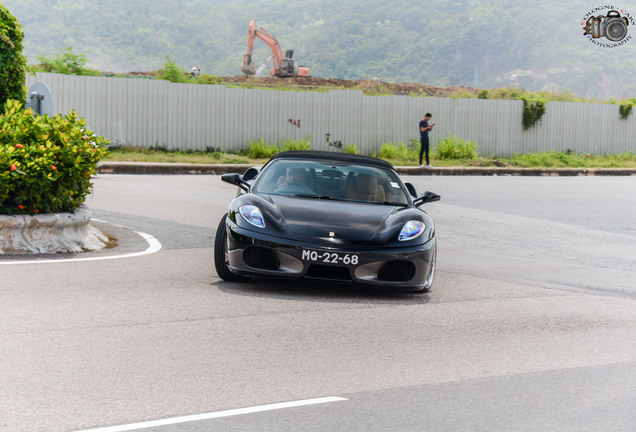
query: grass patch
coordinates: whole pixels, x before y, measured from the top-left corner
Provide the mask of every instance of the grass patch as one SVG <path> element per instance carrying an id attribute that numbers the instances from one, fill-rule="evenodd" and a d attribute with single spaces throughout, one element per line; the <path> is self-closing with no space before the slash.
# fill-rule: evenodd
<path id="1" fill-rule="evenodd" d="M 106 249 L 113 249 L 120 245 L 118 245 L 118 239 L 107 233 L 102 233 L 107 237 L 107 241 L 104 247 Z"/>
<path id="2" fill-rule="evenodd" d="M 636 168 L 636 154 L 632 153 L 627 153 L 612 155 L 602 155 L 580 154 L 568 151 L 564 152 L 557 152 L 552 151 L 532 154 L 514 155 L 510 158 L 501 160 L 511 166 L 541 168 Z"/>
<path id="3" fill-rule="evenodd" d="M 206 151 L 174 151 L 159 147 L 147 148 L 133 146 L 127 147 L 111 146 L 103 161 L 151 162 L 154 163 L 181 163 L 204 164 L 245 164 L 254 162 L 259 163 L 263 163 L 270 158 L 265 156 L 251 158 L 251 157 L 230 153 L 222 152 L 215 149 L 209 149 Z"/>
<path id="4" fill-rule="evenodd" d="M 538 153 L 516 154 L 509 158 L 484 157 L 477 154 L 477 142 L 464 140 L 450 135 L 437 143 L 431 152 L 431 165 L 438 167 L 509 167 L 532 168 L 636 168 L 636 154 L 630 153 L 607 155 L 579 154 L 572 151 L 559 152 L 551 151 Z M 160 148 L 147 149 L 138 147 L 112 147 L 102 160 L 141 162 L 173 162 L 203 164 L 243 164 L 262 165 L 279 151 L 290 150 L 307 150 L 311 148 L 309 141 L 301 140 L 293 142 L 283 141 L 276 144 L 268 144 L 260 140 L 250 143 L 250 148 L 239 153 L 227 153 L 214 149 L 203 152 L 194 152 L 172 151 Z M 373 156 L 386 160 L 395 166 L 418 166 L 419 160 L 420 140 L 412 139 L 405 143 L 400 141 L 396 144 L 385 142 Z M 346 152 L 358 152 L 354 145 L 347 147 Z"/>

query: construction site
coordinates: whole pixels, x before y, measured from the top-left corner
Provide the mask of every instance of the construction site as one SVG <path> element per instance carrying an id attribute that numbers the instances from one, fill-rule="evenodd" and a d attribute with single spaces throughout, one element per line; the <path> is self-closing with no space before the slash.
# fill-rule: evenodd
<path id="1" fill-rule="evenodd" d="M 265 29 L 258 26 L 253 19 L 249 24 L 246 45 L 248 51 L 244 54 L 240 69 L 245 75 L 230 77 L 223 77 L 223 83 L 247 83 L 256 85 L 277 87 L 286 86 L 297 86 L 312 89 L 328 88 L 361 90 L 366 93 L 400 95 L 413 95 L 445 97 L 461 94 L 476 95 L 479 89 L 462 87 L 440 88 L 414 83 L 386 83 L 377 78 L 366 80 L 345 80 L 341 79 L 312 77 L 309 67 L 300 66 L 297 60 L 293 56 L 295 50 L 287 49 L 284 53 L 277 39 Z M 271 61 L 270 78 L 257 78 L 266 67 L 265 62 L 257 68 L 252 57 L 255 43 L 258 38 L 271 49 L 271 54 L 266 62 Z"/>
<path id="2" fill-rule="evenodd" d="M 248 83 L 255 86 L 272 87 L 289 87 L 296 86 L 309 89 L 313 88 L 318 89 L 352 89 L 361 90 L 366 93 L 376 94 L 445 97 L 450 97 L 464 94 L 477 95 L 480 89 L 472 87 L 461 86 L 447 87 L 438 87 L 416 83 L 392 83 L 384 82 L 378 79 L 362 80 L 349 80 L 333 78 L 323 78 L 308 76 L 299 76 L 282 78 L 274 77 L 258 77 L 243 75 L 222 77 L 223 83 L 232 84 Z"/>

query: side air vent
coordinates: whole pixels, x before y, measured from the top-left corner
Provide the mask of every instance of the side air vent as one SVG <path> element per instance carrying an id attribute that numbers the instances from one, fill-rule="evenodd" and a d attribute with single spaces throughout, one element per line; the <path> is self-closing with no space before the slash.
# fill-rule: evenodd
<path id="1" fill-rule="evenodd" d="M 379 271 L 377 276 L 380 281 L 391 282 L 405 282 L 410 280 L 415 276 L 416 270 L 415 266 L 412 262 L 403 260 L 396 260 L 385 263 Z"/>
<path id="2" fill-rule="evenodd" d="M 278 270 L 280 267 L 280 263 L 274 251 L 268 248 L 257 246 L 248 246 L 243 253 L 243 259 L 248 266 L 259 269 L 268 270 Z"/>

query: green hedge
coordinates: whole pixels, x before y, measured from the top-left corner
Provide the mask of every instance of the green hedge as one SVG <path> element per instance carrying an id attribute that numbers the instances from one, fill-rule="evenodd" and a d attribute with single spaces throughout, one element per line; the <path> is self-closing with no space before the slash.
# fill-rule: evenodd
<path id="1" fill-rule="evenodd" d="M 82 204 L 92 188 L 91 177 L 94 173 L 98 162 L 107 150 L 103 147 L 109 142 L 85 128 L 85 122 L 74 112 L 64 116 L 58 115 L 52 118 L 48 116 L 34 116 L 33 111 L 25 108 L 21 102 L 10 100 L 4 106 L 5 113 L 0 117 L 0 214 L 28 214 L 72 212 Z"/>

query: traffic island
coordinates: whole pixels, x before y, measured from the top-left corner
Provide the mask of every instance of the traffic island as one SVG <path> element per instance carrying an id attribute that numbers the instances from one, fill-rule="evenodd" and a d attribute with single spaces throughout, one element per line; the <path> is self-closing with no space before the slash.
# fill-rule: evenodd
<path id="1" fill-rule="evenodd" d="M 48 254 L 53 253 L 70 253 L 102 249 L 108 241 L 107 237 L 96 228 L 90 224 L 91 214 L 87 207 L 82 206 L 73 213 L 63 213 L 28 215 L 0 215 L 0 255 Z"/>

